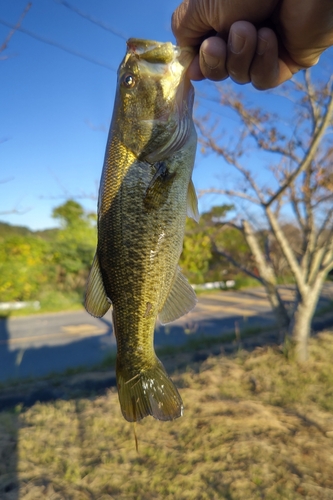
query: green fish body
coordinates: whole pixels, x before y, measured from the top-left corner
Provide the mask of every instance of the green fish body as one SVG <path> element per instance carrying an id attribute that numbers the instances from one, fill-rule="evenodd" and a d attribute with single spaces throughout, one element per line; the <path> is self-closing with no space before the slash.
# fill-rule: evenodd
<path id="1" fill-rule="evenodd" d="M 117 357 L 116 370 L 119 399 L 123 415 L 129 421 L 137 421 L 149 415 L 161 420 L 171 420 L 182 415 L 183 407 L 181 397 L 156 356 L 153 343 L 155 323 L 158 316 L 162 324 L 173 321 L 191 310 L 196 304 L 195 293 L 179 269 L 178 263 L 182 248 L 186 215 L 198 219 L 197 200 L 191 179 L 196 149 L 196 134 L 192 120 L 193 88 L 185 74 L 194 54 L 188 49 L 181 49 L 170 44 L 130 38 L 127 43 L 127 53 L 118 70 L 118 85 L 99 192 L 98 213 L 98 245 L 86 288 L 85 307 L 95 317 L 102 317 L 112 305 L 113 324 L 117 342 Z"/>

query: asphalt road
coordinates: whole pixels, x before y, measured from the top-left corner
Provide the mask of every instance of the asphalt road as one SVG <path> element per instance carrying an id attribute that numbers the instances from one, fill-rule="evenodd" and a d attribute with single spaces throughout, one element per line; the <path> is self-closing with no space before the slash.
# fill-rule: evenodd
<path id="1" fill-rule="evenodd" d="M 110 350 L 116 350 L 116 344 L 112 329 L 110 312 L 102 319 L 94 318 L 84 311 L 66 313 L 46 314 L 0 320 L 0 381 L 16 378 L 47 375 L 52 372 L 61 372 L 69 368 L 75 368 L 79 366 L 91 366 L 103 360 Z M 220 335 L 234 330 L 236 325 L 241 329 L 248 326 L 269 324 L 273 322 L 273 316 L 263 288 L 242 291 L 216 292 L 199 296 L 199 302 L 194 310 L 177 321 L 165 326 L 157 325 L 155 332 L 155 347 L 184 344 L 190 337 L 208 335 Z M 324 306 L 333 296 L 333 283 L 326 284 L 318 307 Z M 285 287 L 282 292 L 285 299 L 292 302 L 294 294 L 290 288 Z"/>

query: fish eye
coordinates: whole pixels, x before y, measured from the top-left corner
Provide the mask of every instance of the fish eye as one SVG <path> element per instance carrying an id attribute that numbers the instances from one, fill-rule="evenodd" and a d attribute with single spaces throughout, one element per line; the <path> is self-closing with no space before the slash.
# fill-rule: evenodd
<path id="1" fill-rule="evenodd" d="M 127 88 L 132 88 L 135 86 L 136 82 L 136 81 L 133 75 L 128 73 L 129 74 L 125 74 L 122 79 L 122 84 Z"/>

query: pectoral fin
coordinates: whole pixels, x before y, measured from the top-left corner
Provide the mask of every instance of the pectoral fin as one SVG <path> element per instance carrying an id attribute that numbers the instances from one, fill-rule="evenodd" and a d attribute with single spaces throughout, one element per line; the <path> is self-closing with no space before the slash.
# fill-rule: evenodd
<path id="1" fill-rule="evenodd" d="M 162 324 L 166 324 L 175 320 L 192 310 L 195 306 L 197 302 L 196 294 L 187 280 L 178 267 L 175 274 L 175 277 L 166 301 L 162 309 L 159 313 L 159 319 Z"/>
<path id="2" fill-rule="evenodd" d="M 188 187 L 187 200 L 187 215 L 192 218 L 197 222 L 199 222 L 200 214 L 199 216 L 198 205 L 198 200 L 196 194 L 195 188 L 192 180 L 191 179 Z"/>
<path id="3" fill-rule="evenodd" d="M 169 194 L 169 190 L 175 178 L 176 173 L 170 173 L 165 162 L 160 161 L 155 164 L 157 170 L 150 183 L 146 191 L 146 194 L 144 200 L 144 206 L 148 209 L 157 209 L 164 203 L 165 203 Z"/>
<path id="4" fill-rule="evenodd" d="M 86 309 L 88 313 L 95 317 L 103 317 L 110 307 L 111 303 L 108 299 L 105 290 L 103 282 L 98 259 L 97 254 L 95 254 L 90 273 L 88 279 L 87 284 L 84 304 Z"/>

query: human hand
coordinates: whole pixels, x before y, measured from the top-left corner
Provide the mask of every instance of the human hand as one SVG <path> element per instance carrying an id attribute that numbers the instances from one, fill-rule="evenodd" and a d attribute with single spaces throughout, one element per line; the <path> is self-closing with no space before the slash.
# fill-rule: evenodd
<path id="1" fill-rule="evenodd" d="M 230 77 L 236 82 L 242 84 L 250 82 L 258 89 L 272 88 L 291 78 L 293 74 L 302 69 L 315 65 L 323 51 L 333 44 L 333 0 L 184 0 L 175 11 L 172 20 L 172 29 L 180 46 L 198 46 L 198 53 L 188 71 L 190 78 L 197 81 L 206 78 L 216 81 Z"/>

